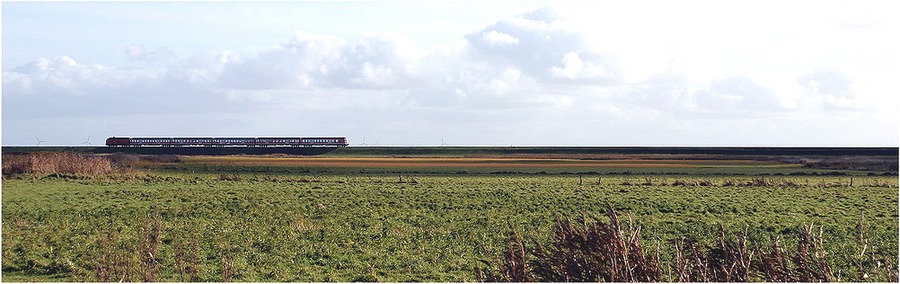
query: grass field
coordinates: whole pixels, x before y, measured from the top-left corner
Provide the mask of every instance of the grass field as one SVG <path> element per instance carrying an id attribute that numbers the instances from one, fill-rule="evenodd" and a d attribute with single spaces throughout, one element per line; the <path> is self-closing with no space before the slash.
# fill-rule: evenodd
<path id="1" fill-rule="evenodd" d="M 884 266 L 896 270 L 898 243 L 897 176 L 880 176 L 881 172 L 818 170 L 796 164 L 743 160 L 608 160 L 467 158 L 291 157 L 180 157 L 177 162 L 138 163 L 126 173 L 97 176 L 26 174 L 3 177 L 3 281 L 462 281 L 475 281 L 474 268 L 497 262 L 506 246 L 507 233 L 511 228 L 541 244 L 551 240 L 553 220 L 558 216 L 603 216 L 606 202 L 643 229 L 640 236 L 649 245 L 660 241 L 664 266 L 673 264 L 671 241 L 687 236 L 711 244 L 720 225 L 730 232 L 747 231 L 752 245 L 764 246 L 777 241 L 789 248 L 796 244 L 797 231 L 807 225 L 822 226 L 829 262 L 843 281 L 890 281 Z"/>

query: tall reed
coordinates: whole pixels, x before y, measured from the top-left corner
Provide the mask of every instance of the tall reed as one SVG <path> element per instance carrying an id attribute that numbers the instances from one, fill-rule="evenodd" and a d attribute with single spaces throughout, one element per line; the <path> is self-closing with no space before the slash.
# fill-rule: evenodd
<path id="1" fill-rule="evenodd" d="M 6 175 L 31 173 L 44 175 L 53 174 L 62 174 L 84 176 L 97 176 L 111 174 L 115 169 L 109 159 L 100 156 L 86 155 L 68 152 L 37 152 L 24 155 L 3 155 L 3 174 Z"/>
<path id="2" fill-rule="evenodd" d="M 680 238 L 673 241 L 674 255 L 666 274 L 660 265 L 659 244 L 650 255 L 640 242 L 640 228 L 632 225 L 623 228 L 614 210 L 607 204 L 608 223 L 597 220 L 589 220 L 582 215 L 574 221 L 558 216 L 553 226 L 553 240 L 547 247 L 532 240 L 532 246 L 526 246 L 517 232 L 511 230 L 508 247 L 496 269 L 476 267 L 476 278 L 483 282 L 653 282 L 666 281 L 689 282 L 743 282 L 756 281 L 779 282 L 805 282 L 862 281 L 874 274 L 880 274 L 889 281 L 898 282 L 897 268 L 891 260 L 865 254 L 864 245 L 857 264 L 860 274 L 859 278 L 845 279 L 832 267 L 828 252 L 824 248 L 824 235 L 822 227 L 806 226 L 798 230 L 796 250 L 785 250 L 779 239 L 768 245 L 750 247 L 747 230 L 735 236 L 729 236 L 721 226 L 712 245 L 705 245 L 691 238 Z M 860 231 L 860 243 L 866 245 L 865 235 Z"/>

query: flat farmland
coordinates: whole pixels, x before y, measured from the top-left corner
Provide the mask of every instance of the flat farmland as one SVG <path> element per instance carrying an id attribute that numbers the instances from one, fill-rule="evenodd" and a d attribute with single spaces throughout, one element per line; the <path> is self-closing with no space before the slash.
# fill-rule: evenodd
<path id="1" fill-rule="evenodd" d="M 438 158 L 430 157 L 284 157 L 280 158 L 264 157 L 232 156 L 195 156 L 181 158 L 187 164 L 258 166 L 305 167 L 391 167 L 402 168 L 417 167 L 462 168 L 472 167 L 479 168 L 651 168 L 708 168 L 741 167 L 795 168 L 803 166 L 799 164 L 788 164 L 770 161 L 736 160 L 708 160 L 626 159 L 557 159 L 519 158 L 468 158 L 464 157 L 454 158 L 442 157 Z"/>
<path id="2" fill-rule="evenodd" d="M 493 155 L 486 157 L 342 157 L 254 156 L 183 156 L 180 163 L 155 167 L 159 169 L 175 172 L 217 173 L 221 172 L 253 174 L 314 174 L 337 175 L 412 174 L 454 175 L 467 174 L 536 174 L 547 175 L 566 174 L 598 177 L 602 175 L 610 176 L 633 175 L 699 176 L 812 175 L 880 175 L 882 171 L 820 169 L 807 167 L 803 164 L 784 162 L 772 159 L 710 159 L 632 156 L 626 155 L 581 156 L 555 155 L 534 155 L 499 157 Z"/>
<path id="3" fill-rule="evenodd" d="M 641 240 L 647 244 L 659 244 L 664 280 L 670 281 L 675 262 L 673 241 L 687 237 L 711 247 L 721 226 L 729 235 L 745 232 L 751 247 L 767 247 L 778 241 L 788 252 L 795 251 L 799 231 L 811 225 L 822 231 L 828 262 L 844 281 L 886 281 L 894 279 L 888 271 L 897 267 L 898 178 L 880 171 L 817 169 L 799 163 L 753 160 L 611 158 L 607 159 L 581 159 L 514 157 L 355 157 L 228 156 L 128 157 L 134 164 L 118 165 L 120 172 L 91 176 L 63 173 L 35 173 L 3 174 L 3 281 L 164 281 L 307 282 L 312 281 L 461 282 L 476 281 L 475 267 L 493 268 L 503 256 L 510 230 L 516 230 L 532 243 L 551 244 L 556 217 L 594 216 L 603 218 L 607 202 L 626 220 L 641 228 Z M 753 274 L 751 280 L 762 281 L 765 275 Z"/>

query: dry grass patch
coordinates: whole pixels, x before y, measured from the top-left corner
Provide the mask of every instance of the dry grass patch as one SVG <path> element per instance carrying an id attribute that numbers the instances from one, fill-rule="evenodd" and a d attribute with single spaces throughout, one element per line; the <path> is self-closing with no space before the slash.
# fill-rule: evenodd
<path id="1" fill-rule="evenodd" d="M 95 176 L 106 175 L 114 172 L 115 168 L 108 158 L 103 157 L 65 152 L 38 152 L 25 155 L 3 155 L 2 169 L 3 175 L 28 174 L 39 174 L 43 175 L 52 174 L 63 174 L 83 176 Z"/>

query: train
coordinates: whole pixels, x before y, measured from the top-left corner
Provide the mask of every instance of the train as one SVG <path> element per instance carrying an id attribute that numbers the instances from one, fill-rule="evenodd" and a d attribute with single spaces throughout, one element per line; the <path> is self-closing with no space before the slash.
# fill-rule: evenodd
<path id="1" fill-rule="evenodd" d="M 250 148 L 261 147 L 347 147 L 349 143 L 346 137 L 110 137 L 106 139 L 106 147 L 113 147 L 186 147 L 213 148 L 226 147 L 246 147 Z"/>

